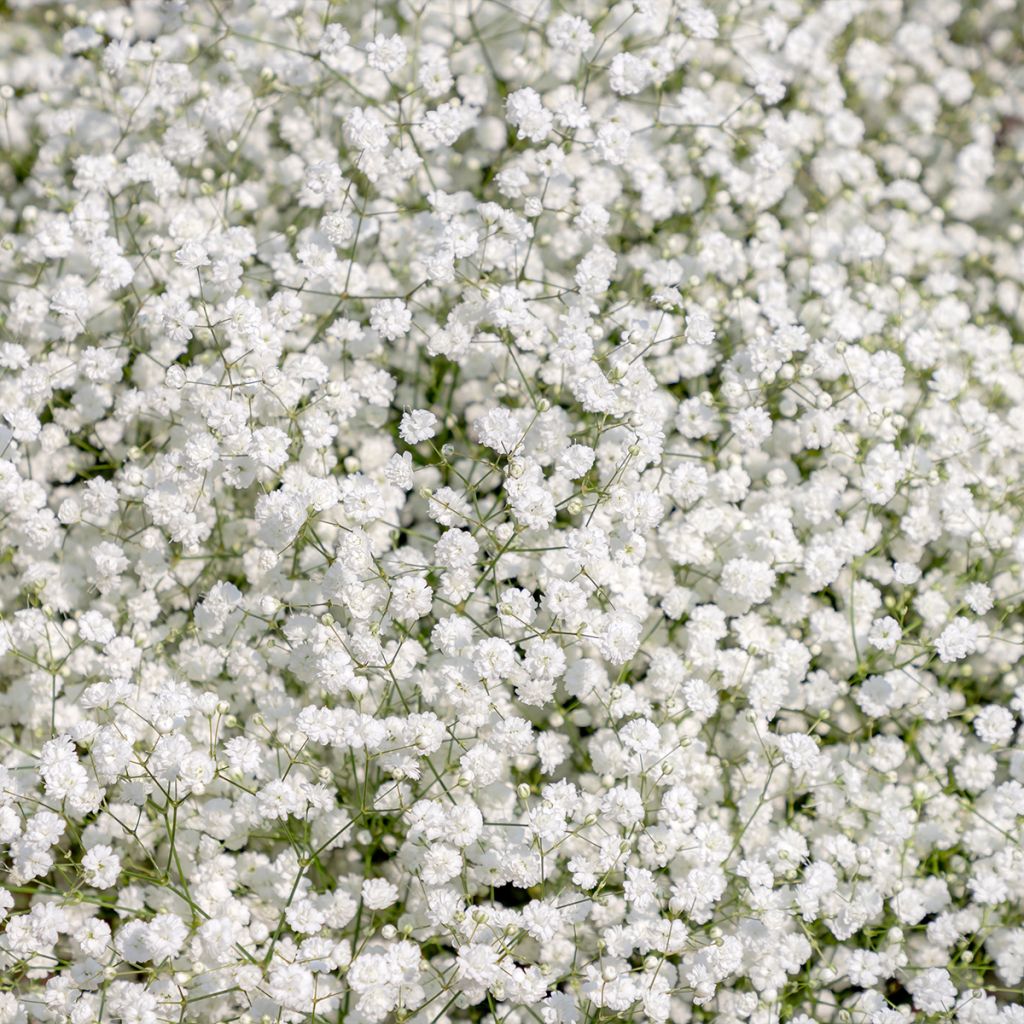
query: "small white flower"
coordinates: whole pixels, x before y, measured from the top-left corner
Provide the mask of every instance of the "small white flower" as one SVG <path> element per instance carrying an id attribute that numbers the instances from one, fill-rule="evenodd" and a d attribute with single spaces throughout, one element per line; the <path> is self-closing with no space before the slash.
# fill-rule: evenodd
<path id="1" fill-rule="evenodd" d="M 897 621 L 890 615 L 873 621 L 868 637 L 868 642 L 877 649 L 890 654 L 897 649 L 902 635 L 902 631 Z"/>
<path id="2" fill-rule="evenodd" d="M 977 625 L 964 617 L 958 616 L 945 628 L 935 642 L 935 647 L 941 661 L 945 663 L 961 660 L 977 650 L 979 630 Z"/>
<path id="3" fill-rule="evenodd" d="M 370 66 L 389 75 L 393 74 L 401 68 L 407 59 L 407 49 L 405 43 L 400 36 L 396 35 L 389 36 L 377 35 L 367 48 L 367 61 Z"/>
<path id="4" fill-rule="evenodd" d="M 415 444 L 433 437 L 436 432 L 438 421 L 436 416 L 428 410 L 419 409 L 403 414 L 399 428 L 400 437 L 408 444 Z"/>
<path id="5" fill-rule="evenodd" d="M 397 887 L 384 879 L 376 878 L 363 881 L 361 892 L 364 905 L 373 910 L 382 910 L 394 904 L 400 894 Z"/>
<path id="6" fill-rule="evenodd" d="M 82 860 L 82 866 L 87 884 L 99 889 L 109 889 L 115 884 L 120 873 L 121 865 L 120 859 L 110 846 L 105 844 L 98 844 L 87 851 Z"/>
<path id="7" fill-rule="evenodd" d="M 412 322 L 412 314 L 401 299 L 387 299 L 374 305 L 371 311 L 370 320 L 370 326 L 380 334 L 385 340 L 393 341 L 409 333 Z"/>

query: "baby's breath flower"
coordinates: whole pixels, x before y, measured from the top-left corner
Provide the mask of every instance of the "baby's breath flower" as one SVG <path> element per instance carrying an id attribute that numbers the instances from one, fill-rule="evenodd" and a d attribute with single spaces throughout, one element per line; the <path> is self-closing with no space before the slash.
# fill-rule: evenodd
<path id="1" fill-rule="evenodd" d="M 186 4 L 6 5 L 0 40 L 0 817 L 1 1022 L 258 1024 L 667 1021 L 1024 1024 L 1022 572 L 1024 391 L 1020 27 L 1008 2 L 698 0 L 425 2 L 201 0 Z"/>

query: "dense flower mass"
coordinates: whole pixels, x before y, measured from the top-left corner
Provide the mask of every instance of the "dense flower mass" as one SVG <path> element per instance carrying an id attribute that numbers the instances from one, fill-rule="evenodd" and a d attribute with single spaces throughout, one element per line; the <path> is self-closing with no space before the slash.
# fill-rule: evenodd
<path id="1" fill-rule="evenodd" d="M 1024 134 L 1024 21 L 1008 0 L 98 0 L 67 4 L 9 0 L 0 18 L 0 1024 L 596 1024 L 616 1021 L 736 1024 L 1024 1024 Z"/>

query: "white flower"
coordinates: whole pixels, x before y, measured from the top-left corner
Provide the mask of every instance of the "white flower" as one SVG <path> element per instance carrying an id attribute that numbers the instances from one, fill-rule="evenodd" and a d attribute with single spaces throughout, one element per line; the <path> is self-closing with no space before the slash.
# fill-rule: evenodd
<path id="1" fill-rule="evenodd" d="M 935 642 L 935 648 L 942 662 L 951 662 L 961 660 L 974 652 L 977 648 L 979 630 L 977 625 L 964 617 L 960 616 L 954 619 L 942 632 Z"/>
<path id="2" fill-rule="evenodd" d="M 589 24 L 584 18 L 566 14 L 560 14 L 551 23 L 547 31 L 547 38 L 554 49 L 575 56 L 589 49 L 595 41 L 595 36 Z"/>
<path id="3" fill-rule="evenodd" d="M 176 956 L 184 945 L 188 935 L 188 930 L 182 920 L 176 914 L 160 913 L 150 921 L 146 933 L 145 942 L 152 954 L 153 961 L 158 962 Z"/>
<path id="4" fill-rule="evenodd" d="M 404 414 L 399 427 L 400 437 L 409 444 L 415 444 L 434 436 L 438 422 L 436 416 L 428 410 L 418 409 Z"/>
<path id="5" fill-rule="evenodd" d="M 609 70 L 609 83 L 613 91 L 620 95 L 631 95 L 642 91 L 647 85 L 652 73 L 652 68 L 648 61 L 631 53 L 619 53 L 612 59 Z"/>
<path id="6" fill-rule="evenodd" d="M 925 1013 L 945 1013 L 953 1008 L 956 998 L 957 992 L 946 970 L 939 968 L 928 968 L 911 979 L 907 984 L 908 989 L 912 995 L 915 1008 Z"/>
<path id="7" fill-rule="evenodd" d="M 553 121 L 551 113 L 543 107 L 540 95 L 533 89 L 528 87 L 509 94 L 506 101 L 506 116 L 509 123 L 517 128 L 519 134 L 535 143 L 544 142 L 551 130 Z"/>
<path id="8" fill-rule="evenodd" d="M 790 733 L 780 737 L 778 741 L 779 747 L 787 764 L 795 772 L 802 773 L 815 771 L 821 762 L 821 756 L 813 737 L 798 733 Z"/>
<path id="9" fill-rule="evenodd" d="M 501 969 L 497 954 L 493 948 L 483 943 L 475 943 L 461 947 L 458 952 L 457 966 L 459 978 L 476 986 L 487 988 L 497 980 L 501 973 Z"/>
<path id="10" fill-rule="evenodd" d="M 376 878 L 363 881 L 361 892 L 364 905 L 372 910 L 381 910 L 390 906 L 398 899 L 399 891 L 397 887 L 384 879 Z"/>
<path id="11" fill-rule="evenodd" d="M 120 859 L 110 846 L 105 844 L 98 844 L 87 851 L 82 860 L 82 865 L 86 881 L 90 885 L 100 889 L 108 889 L 114 885 L 120 873 L 121 867 Z"/>
<path id="12" fill-rule="evenodd" d="M 390 341 L 396 340 L 409 332 L 412 322 L 412 315 L 403 301 L 399 299 L 387 299 L 374 305 L 371 311 L 370 320 L 370 326 L 384 338 Z"/>
<path id="13" fill-rule="evenodd" d="M 1012 713 L 1006 708 L 996 705 L 988 705 L 982 709 L 974 719 L 973 728 L 978 737 L 984 742 L 993 745 L 1004 746 L 1008 744 L 1012 738 L 1016 723 Z"/>
<path id="14" fill-rule="evenodd" d="M 407 49 L 404 41 L 399 35 L 385 36 L 379 33 L 367 47 L 367 61 L 370 66 L 389 75 L 393 74 L 402 67 L 407 57 Z"/>
<path id="15" fill-rule="evenodd" d="M 898 646 L 902 633 L 898 622 L 889 615 L 873 621 L 868 637 L 868 641 L 873 647 L 891 654 Z"/>
<path id="16" fill-rule="evenodd" d="M 768 564 L 744 558 L 738 558 L 727 562 L 722 571 L 722 585 L 725 590 L 755 603 L 763 603 L 769 599 L 776 581 L 776 574 Z"/>
<path id="17" fill-rule="evenodd" d="M 174 253 L 175 262 L 188 269 L 194 270 L 210 264 L 210 260 L 205 245 L 197 240 L 191 240 Z"/>
<path id="18" fill-rule="evenodd" d="M 964 598 L 969 607 L 978 615 L 985 615 L 994 605 L 994 599 L 991 588 L 987 585 L 982 583 L 971 584 L 967 590 Z"/>

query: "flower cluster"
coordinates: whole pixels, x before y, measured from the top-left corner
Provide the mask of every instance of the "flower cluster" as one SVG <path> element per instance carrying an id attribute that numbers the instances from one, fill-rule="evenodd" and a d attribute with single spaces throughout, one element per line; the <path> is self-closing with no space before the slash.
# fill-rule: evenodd
<path id="1" fill-rule="evenodd" d="M 458 1024 L 595 1024 L 618 1021 L 736 1024 L 1024 1024 L 1024 177 L 1024 29 L 1014 4 L 1003 0 L 97 0 L 66 4 L 10 0 L 0 17 L 0 1024 Z"/>

